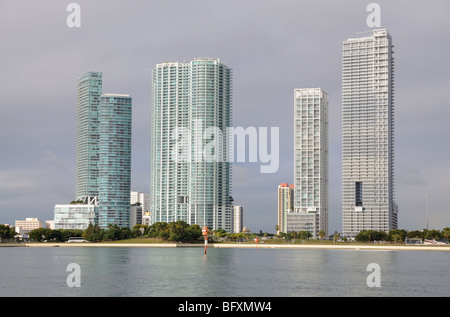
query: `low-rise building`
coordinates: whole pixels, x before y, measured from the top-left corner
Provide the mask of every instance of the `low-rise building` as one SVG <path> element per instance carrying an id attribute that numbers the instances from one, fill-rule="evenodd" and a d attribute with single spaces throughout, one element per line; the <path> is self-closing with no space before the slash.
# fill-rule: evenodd
<path id="1" fill-rule="evenodd" d="M 95 219 L 97 211 L 98 205 L 98 201 L 96 196 L 89 196 L 85 197 L 79 202 L 71 204 L 59 204 L 55 205 L 54 210 L 54 229 L 79 229 L 84 230 L 88 227 L 90 223 L 94 224 L 96 223 Z"/>
<path id="2" fill-rule="evenodd" d="M 25 234 L 35 229 L 42 228 L 43 228 L 43 221 L 38 218 L 27 218 L 24 220 L 16 220 L 15 223 L 15 231 L 21 235 Z"/>

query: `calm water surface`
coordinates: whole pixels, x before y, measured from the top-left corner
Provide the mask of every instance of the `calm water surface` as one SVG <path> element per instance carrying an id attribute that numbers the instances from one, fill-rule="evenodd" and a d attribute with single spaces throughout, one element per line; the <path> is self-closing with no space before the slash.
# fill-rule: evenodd
<path id="1" fill-rule="evenodd" d="M 0 248 L 0 296 L 93 296 L 210 297 L 241 297 L 360 296 L 418 296 L 423 297 L 450 296 L 450 252 L 440 251 L 386 251 L 334 250 L 232 249 L 209 248 L 206 257 L 202 248 L 88 248 L 84 247 L 58 248 Z M 371 273 L 366 270 L 369 263 L 378 263 L 381 269 L 381 287 L 367 287 L 367 278 Z M 69 263 L 77 263 L 81 270 L 81 287 L 68 287 L 66 281 L 71 272 L 66 271 Z"/>

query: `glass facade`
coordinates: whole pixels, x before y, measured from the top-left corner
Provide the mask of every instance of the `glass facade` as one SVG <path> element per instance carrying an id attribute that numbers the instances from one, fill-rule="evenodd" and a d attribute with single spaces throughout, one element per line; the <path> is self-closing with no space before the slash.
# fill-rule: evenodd
<path id="1" fill-rule="evenodd" d="M 78 82 L 77 102 L 78 106 L 77 113 L 76 161 L 76 199 L 80 199 L 86 196 L 98 196 L 98 184 L 97 182 L 99 174 L 99 120 L 98 111 L 100 100 L 100 96 L 102 93 L 102 72 L 88 72 L 79 77 Z"/>
<path id="2" fill-rule="evenodd" d="M 231 164 L 224 158 L 228 158 L 229 144 L 225 130 L 232 125 L 231 106 L 232 80 L 231 69 L 215 58 L 197 58 L 189 63 L 174 62 L 158 64 L 152 73 L 152 94 L 150 174 L 150 211 L 152 222 L 170 222 L 182 220 L 190 224 L 196 224 L 214 229 L 222 228 L 229 232 L 233 230 L 233 205 L 231 195 Z M 208 146 L 212 143 L 219 145 L 208 154 Z M 208 131 L 220 131 L 223 135 L 205 133 Z M 211 156 L 218 158 L 211 160 Z"/>
<path id="3" fill-rule="evenodd" d="M 98 182 L 99 198 L 98 218 L 97 222 L 100 228 L 107 228 L 109 224 L 115 224 L 121 227 L 129 227 L 130 223 L 130 200 L 131 166 L 132 99 L 129 95 L 111 94 L 102 94 L 99 109 L 100 130 L 99 155 L 100 157 Z"/>
<path id="4" fill-rule="evenodd" d="M 385 30 L 381 29 L 373 31 L 371 36 L 349 39 L 343 42 L 342 71 L 342 96 L 343 100 L 342 117 L 343 122 L 342 185 L 342 213 L 343 234 L 348 237 L 353 237 L 362 230 L 388 231 L 397 228 L 397 206 L 394 199 L 394 64 L 391 35 Z"/>
<path id="5" fill-rule="evenodd" d="M 95 224 L 95 215 L 98 207 L 94 205 L 81 204 L 65 205 L 60 204 L 54 206 L 54 229 L 79 229 L 84 230 L 88 227 L 90 223 Z"/>

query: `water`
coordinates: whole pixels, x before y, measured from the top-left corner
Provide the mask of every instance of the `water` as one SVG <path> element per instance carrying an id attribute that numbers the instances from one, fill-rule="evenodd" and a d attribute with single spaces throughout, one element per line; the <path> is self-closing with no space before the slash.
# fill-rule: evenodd
<path id="1" fill-rule="evenodd" d="M 0 296 L 28 297 L 32 296 L 57 297 L 61 296 L 150 297 L 289 297 L 384 296 L 445 297 L 449 295 L 450 285 L 449 252 L 441 251 L 379 251 L 316 249 L 309 250 L 209 248 L 206 257 L 202 248 L 144 248 L 122 247 L 88 248 L 84 247 L 30 248 L 0 248 Z M 366 270 L 369 263 L 379 263 L 381 287 L 367 287 L 367 277 L 372 273 Z M 77 263 L 80 267 L 81 287 L 68 287 L 67 279 L 71 272 L 66 269 L 70 263 Z"/>

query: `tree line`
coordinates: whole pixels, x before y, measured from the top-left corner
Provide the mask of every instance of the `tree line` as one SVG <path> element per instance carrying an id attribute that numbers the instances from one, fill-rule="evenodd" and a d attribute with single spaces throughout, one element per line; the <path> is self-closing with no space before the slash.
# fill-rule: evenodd
<path id="1" fill-rule="evenodd" d="M 418 238 L 422 240 L 427 239 L 431 239 L 440 240 L 445 239 L 448 241 L 450 237 L 450 228 L 447 227 L 440 231 L 435 229 L 431 230 L 426 229 L 422 230 L 407 231 L 403 229 L 395 229 L 391 230 L 387 233 L 383 231 L 364 230 L 355 236 L 355 241 L 361 242 L 386 241 L 396 243 L 401 243 L 405 242 L 406 238 Z"/>
<path id="2" fill-rule="evenodd" d="M 73 230 L 69 229 L 56 229 L 40 228 L 32 230 L 28 234 L 30 240 L 38 242 L 66 242 L 71 237 L 82 237 L 88 241 L 92 242 L 113 241 L 142 237 L 155 238 L 167 241 L 188 242 L 192 242 L 202 237 L 202 229 L 197 225 L 189 225 L 183 221 L 171 222 L 173 223 L 158 222 L 149 226 L 138 224 L 131 229 L 128 227 L 120 227 L 115 224 L 110 224 L 107 229 L 100 228 L 98 224 L 93 225 L 92 223 L 84 230 L 77 229 Z"/>

